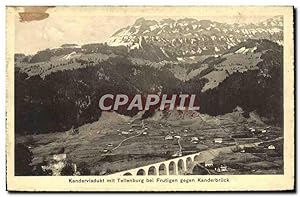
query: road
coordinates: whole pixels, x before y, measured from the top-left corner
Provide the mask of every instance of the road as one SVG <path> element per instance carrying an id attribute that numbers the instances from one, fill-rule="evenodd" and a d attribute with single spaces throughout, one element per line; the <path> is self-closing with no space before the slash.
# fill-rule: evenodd
<path id="1" fill-rule="evenodd" d="M 138 131 L 138 134 L 133 136 L 131 136 L 121 141 L 116 147 L 111 150 L 112 151 L 113 151 L 119 148 L 122 144 L 123 143 L 126 141 L 135 137 L 137 137 L 141 135 L 142 135 L 143 132 L 142 131 Z"/>

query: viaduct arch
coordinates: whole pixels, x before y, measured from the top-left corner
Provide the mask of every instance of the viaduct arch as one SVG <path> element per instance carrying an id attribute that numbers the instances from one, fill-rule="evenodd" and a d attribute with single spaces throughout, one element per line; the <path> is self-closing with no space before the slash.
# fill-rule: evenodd
<path id="1" fill-rule="evenodd" d="M 197 166 L 199 172 L 199 167 L 205 169 L 200 163 L 209 161 L 216 157 L 220 152 L 225 153 L 231 153 L 236 146 L 229 146 L 215 149 L 211 149 L 204 151 L 192 154 L 179 157 L 164 161 L 145 166 L 140 167 L 124 171 L 109 175 L 110 176 L 143 176 L 154 175 L 158 176 L 169 175 L 182 175 L 193 172 L 194 167 Z M 246 144 L 242 145 L 252 146 L 256 146 L 260 143 L 256 142 L 257 143 Z"/>

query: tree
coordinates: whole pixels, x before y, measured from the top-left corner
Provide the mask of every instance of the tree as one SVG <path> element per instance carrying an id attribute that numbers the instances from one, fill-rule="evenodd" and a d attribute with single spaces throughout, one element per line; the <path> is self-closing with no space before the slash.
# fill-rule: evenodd
<path id="1" fill-rule="evenodd" d="M 87 167 L 87 163 L 85 162 L 80 162 L 77 167 L 78 171 L 79 171 L 80 175 L 90 175 L 91 174 L 89 169 Z"/>
<path id="2" fill-rule="evenodd" d="M 21 144 L 16 144 L 15 149 L 15 175 L 18 176 L 27 176 L 32 175 L 32 166 L 30 165 L 32 161 L 33 155 L 32 153 L 25 145 Z"/>
<path id="3" fill-rule="evenodd" d="M 40 163 L 36 165 L 33 171 L 33 175 L 38 176 L 52 176 L 53 173 L 51 169 L 43 169 L 42 166 L 45 166 L 44 163 L 45 162 L 41 163 Z"/>
<path id="4" fill-rule="evenodd" d="M 66 162 L 65 166 L 62 168 L 61 173 L 62 176 L 69 176 L 74 175 L 74 170 L 72 165 L 71 162 Z"/>

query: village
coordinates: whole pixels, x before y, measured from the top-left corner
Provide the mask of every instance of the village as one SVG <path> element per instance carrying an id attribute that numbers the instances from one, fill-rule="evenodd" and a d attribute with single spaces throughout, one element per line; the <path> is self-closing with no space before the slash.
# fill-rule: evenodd
<path id="1" fill-rule="evenodd" d="M 86 167 L 90 174 L 99 175 L 107 175 L 137 167 L 170 159 L 192 154 L 203 151 L 226 147 L 234 147 L 229 155 L 221 152 L 213 159 L 203 162 L 199 161 L 200 168 L 195 167 L 193 174 L 241 174 L 249 172 L 254 173 L 266 173 L 272 171 L 277 171 L 282 168 L 283 142 L 280 129 L 275 127 L 258 125 L 246 126 L 228 124 L 225 126 L 202 125 L 201 132 L 193 126 L 180 126 L 168 121 L 161 122 L 146 120 L 136 120 L 132 122 L 127 122 L 120 124 L 111 131 L 100 138 L 94 139 L 94 143 L 97 141 L 93 149 L 97 147 L 99 160 L 97 164 L 90 163 L 88 158 L 84 157 L 88 163 Z M 42 166 L 44 170 L 51 169 L 54 175 L 59 175 L 61 170 L 65 166 L 67 161 L 72 161 L 70 165 L 74 175 L 80 175 L 80 170 L 78 170 L 78 159 L 80 159 L 80 155 L 74 155 L 71 151 L 68 155 L 67 153 L 54 154 L 46 166 Z M 72 134 L 75 138 L 83 131 L 78 131 Z M 252 143 L 257 143 L 257 146 L 246 146 Z M 95 164 L 100 166 L 94 169 Z M 202 168 L 206 169 L 204 172 Z"/>

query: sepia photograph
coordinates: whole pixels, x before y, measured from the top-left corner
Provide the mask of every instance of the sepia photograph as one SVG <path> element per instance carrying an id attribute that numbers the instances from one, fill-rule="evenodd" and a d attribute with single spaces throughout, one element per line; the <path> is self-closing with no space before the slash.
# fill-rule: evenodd
<path id="1" fill-rule="evenodd" d="M 7 7 L 7 63 L 8 86 L 7 93 L 7 148 L 8 185 L 14 190 L 47 190 L 46 186 L 22 184 L 26 180 L 54 180 L 65 181 L 65 188 L 55 186 L 48 190 L 95 191 L 104 189 L 108 191 L 128 190 L 118 184 L 142 184 L 129 191 L 185 191 L 216 190 L 216 183 L 223 185 L 217 188 L 224 191 L 230 189 L 236 179 L 248 180 L 249 188 L 234 186 L 232 190 L 285 190 L 294 188 L 294 106 L 293 7 L 171 7 L 165 6 L 155 7 L 100 7 L 29 6 L 19 7 Z M 285 184 L 266 184 L 268 180 L 274 180 L 274 176 L 280 176 Z M 102 181 L 112 187 L 99 188 Z M 146 185 L 152 183 L 151 187 L 145 189 Z M 176 187 L 172 183 L 185 185 Z M 206 187 L 200 184 L 212 184 Z M 188 183 L 198 185 L 194 187 Z"/>

